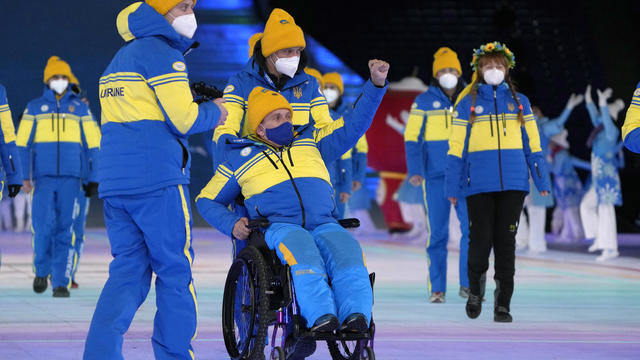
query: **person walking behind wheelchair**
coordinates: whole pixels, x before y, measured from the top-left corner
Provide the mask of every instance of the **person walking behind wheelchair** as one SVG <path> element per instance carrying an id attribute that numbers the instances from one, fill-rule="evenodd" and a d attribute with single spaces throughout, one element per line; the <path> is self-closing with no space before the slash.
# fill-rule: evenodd
<path id="1" fill-rule="evenodd" d="M 261 87 L 254 88 L 250 94 L 247 112 L 252 134 L 232 144 L 225 163 L 219 165 L 214 176 L 197 198 L 196 203 L 201 215 L 214 227 L 224 233 L 244 240 L 249 236 L 248 219 L 232 212 L 226 207 L 242 193 L 250 218 L 265 217 L 271 224 L 265 234 L 265 242 L 276 251 L 281 261 L 290 266 L 294 285 L 301 313 L 311 331 L 331 331 L 335 330 L 359 332 L 366 331 L 370 322 L 373 296 L 363 253 L 358 243 L 351 234 L 340 226 L 332 215 L 335 203 L 332 197 L 333 192 L 325 163 L 330 163 L 354 146 L 370 125 L 387 87 L 386 78 L 389 66 L 385 61 L 370 60 L 371 81 L 366 83 L 353 112 L 318 130 L 312 123 L 294 128 L 292 121 L 293 109 L 285 98 L 278 93 Z"/>

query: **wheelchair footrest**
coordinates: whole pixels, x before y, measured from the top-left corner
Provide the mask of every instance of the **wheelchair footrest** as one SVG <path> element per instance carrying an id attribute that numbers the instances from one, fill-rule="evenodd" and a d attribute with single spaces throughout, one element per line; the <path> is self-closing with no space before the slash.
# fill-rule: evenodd
<path id="1" fill-rule="evenodd" d="M 314 339 L 317 341 L 347 341 L 368 340 L 373 339 L 372 335 L 369 331 L 362 333 L 352 333 L 330 332 L 315 332 L 305 331 L 300 333 L 297 337 L 309 337 Z"/>

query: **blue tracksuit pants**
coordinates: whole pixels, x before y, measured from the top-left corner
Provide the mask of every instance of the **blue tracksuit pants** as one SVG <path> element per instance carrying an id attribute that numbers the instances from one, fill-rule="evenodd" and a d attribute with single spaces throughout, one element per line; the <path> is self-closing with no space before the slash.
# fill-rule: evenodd
<path id="1" fill-rule="evenodd" d="M 265 235 L 266 242 L 271 249 L 275 249 L 281 261 L 290 266 L 297 300 L 301 315 L 306 319 L 308 328 L 312 326 L 318 318 L 326 314 L 335 314 L 341 323 L 352 313 L 363 313 L 370 321 L 373 302 L 373 295 L 363 252 L 359 244 L 349 232 L 336 223 L 331 223 L 320 225 L 312 231 L 308 231 L 298 225 L 282 223 L 275 223 L 270 226 Z M 331 288 L 327 281 L 331 278 Z"/>
<path id="2" fill-rule="evenodd" d="M 187 185 L 176 185 L 145 194 L 108 197 L 104 198 L 104 215 L 113 258 L 109 268 L 109 276 L 98 301 L 85 346 L 84 359 L 123 359 L 122 352 L 123 335 L 129 327 L 139 306 L 144 302 L 150 288 L 152 273 L 156 274 L 156 311 L 152 341 L 155 359 L 194 359 L 191 343 L 196 333 L 197 304 L 191 269 L 193 258 L 191 243 L 191 229 L 192 219 Z"/>
<path id="3" fill-rule="evenodd" d="M 34 260 L 34 268 L 37 277 L 46 277 L 50 275 L 53 289 L 60 286 L 70 288 L 74 254 L 74 241 L 72 229 L 74 217 L 74 206 L 80 185 L 80 179 L 75 177 L 66 177 L 42 176 L 35 179 L 32 207 L 32 212 Z"/>
<path id="4" fill-rule="evenodd" d="M 446 292 L 447 254 L 447 245 L 449 237 L 449 217 L 451 204 L 445 195 L 444 188 L 444 177 L 438 177 L 424 180 L 425 206 L 428 213 L 428 218 L 429 234 L 427 240 L 427 246 L 426 250 L 429 268 L 429 277 L 428 281 L 429 293 L 438 292 Z M 462 235 L 460 242 L 459 270 L 460 276 L 460 286 L 469 287 L 467 268 L 469 237 L 469 229 L 467 208 L 465 198 L 459 198 L 455 208 L 460 224 L 460 228 Z"/>
<path id="5" fill-rule="evenodd" d="M 72 275 L 72 280 L 75 281 L 75 277 L 84 246 L 84 235 L 86 220 L 89 210 L 90 198 L 86 198 L 84 191 L 81 189 L 78 194 L 77 200 L 75 206 L 75 217 L 73 227 L 74 243 L 75 241 L 74 249 L 75 253 L 74 255 Z"/>

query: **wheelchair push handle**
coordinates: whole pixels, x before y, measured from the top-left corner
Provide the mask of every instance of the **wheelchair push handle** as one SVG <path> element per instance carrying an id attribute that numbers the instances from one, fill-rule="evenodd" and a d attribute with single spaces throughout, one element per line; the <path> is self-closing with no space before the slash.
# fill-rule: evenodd
<path id="1" fill-rule="evenodd" d="M 252 231 L 269 228 L 270 224 L 269 220 L 265 218 L 258 218 L 250 220 L 249 221 L 248 228 Z"/>

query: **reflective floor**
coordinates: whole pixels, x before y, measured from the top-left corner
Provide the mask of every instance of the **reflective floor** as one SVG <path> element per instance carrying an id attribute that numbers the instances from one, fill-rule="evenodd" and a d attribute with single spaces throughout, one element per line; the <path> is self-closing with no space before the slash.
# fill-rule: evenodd
<path id="1" fill-rule="evenodd" d="M 374 315 L 377 325 L 376 354 L 379 359 L 640 359 L 640 259 L 623 257 L 604 263 L 596 263 L 592 254 L 553 250 L 543 254 L 520 253 L 517 262 L 516 288 L 512 304 L 513 324 L 493 323 L 491 295 L 485 303 L 485 310 L 478 319 L 470 320 L 465 316 L 463 299 L 458 296 L 458 252 L 451 249 L 449 256 L 448 292 L 445 305 L 427 303 L 426 282 L 427 267 L 424 251 L 420 244 L 391 240 L 385 234 L 360 238 L 365 250 L 370 271 L 377 273 Z M 80 359 L 89 324 L 101 287 L 106 279 L 110 258 L 107 238 L 104 229 L 92 229 L 87 232 L 85 249 L 77 278 L 80 288 L 73 290 L 69 299 L 52 298 L 50 287 L 43 295 L 32 292 L 31 236 L 26 234 L 0 233 L 2 264 L 0 268 L 0 359 Z M 193 242 L 195 251 L 194 275 L 199 304 L 199 335 L 193 345 L 198 359 L 227 359 L 221 332 L 221 306 L 223 285 L 230 262 L 230 242 L 214 230 L 195 229 Z M 138 312 L 125 338 L 124 359 L 153 359 L 150 340 L 155 309 L 154 289 Z M 329 359 L 325 344 L 319 344 L 317 352 L 309 359 Z M 489 281 L 486 294 L 492 294 L 493 282 Z"/>

